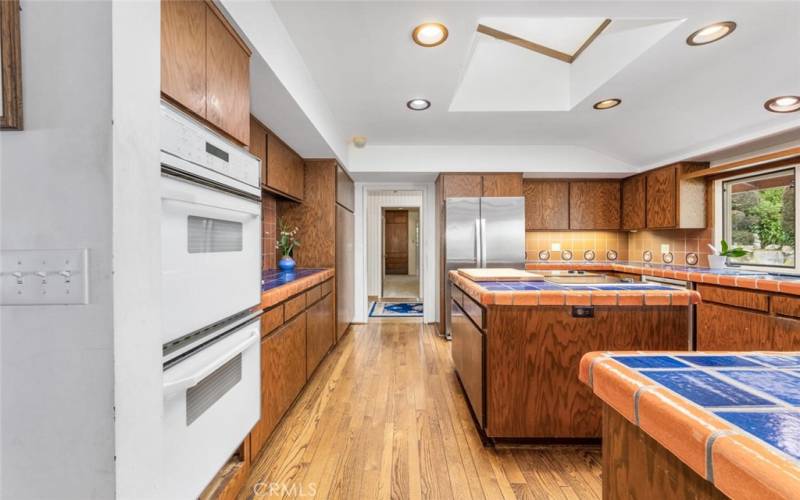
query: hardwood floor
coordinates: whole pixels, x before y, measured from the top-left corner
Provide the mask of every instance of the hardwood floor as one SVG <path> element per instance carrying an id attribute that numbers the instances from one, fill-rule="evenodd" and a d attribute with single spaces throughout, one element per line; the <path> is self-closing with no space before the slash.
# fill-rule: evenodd
<path id="1" fill-rule="evenodd" d="M 470 498 L 601 498 L 601 454 L 599 446 L 483 447 L 453 370 L 449 343 L 438 337 L 432 327 L 423 325 L 418 319 L 387 319 L 354 326 L 320 366 L 305 389 L 278 427 L 260 456 L 254 459 L 253 472 L 239 498 L 296 497 L 349 499 L 408 498 L 450 498 L 458 500 Z"/>

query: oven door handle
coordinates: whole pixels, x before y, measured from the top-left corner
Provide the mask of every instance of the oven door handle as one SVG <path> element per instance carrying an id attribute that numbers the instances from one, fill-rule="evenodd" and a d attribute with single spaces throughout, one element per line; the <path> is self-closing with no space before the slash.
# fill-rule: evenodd
<path id="1" fill-rule="evenodd" d="M 206 377 L 235 357 L 249 348 L 258 341 L 260 336 L 257 328 L 248 338 L 229 350 L 212 362 L 207 364 L 203 364 L 198 370 L 191 375 L 175 379 L 169 379 L 166 371 L 164 376 L 163 391 L 165 399 L 170 398 L 196 385 Z"/>
<path id="2" fill-rule="evenodd" d="M 203 203 L 198 201 L 192 197 L 178 194 L 178 193 L 171 192 L 162 194 L 162 201 L 182 205 L 207 207 L 206 208 L 246 215 L 252 218 L 260 216 L 260 211 L 256 209 L 251 210 L 239 208 L 231 208 L 213 204 Z"/>

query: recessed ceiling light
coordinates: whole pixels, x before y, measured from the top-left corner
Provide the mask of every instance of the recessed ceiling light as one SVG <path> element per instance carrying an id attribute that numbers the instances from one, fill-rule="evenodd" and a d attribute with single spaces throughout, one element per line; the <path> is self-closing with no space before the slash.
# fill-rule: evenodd
<path id="1" fill-rule="evenodd" d="M 592 108 L 599 110 L 604 110 L 608 109 L 613 108 L 621 104 L 621 99 L 615 98 L 608 99 L 602 100 L 594 104 Z"/>
<path id="2" fill-rule="evenodd" d="M 431 105 L 430 101 L 425 99 L 418 98 L 407 101 L 407 107 L 412 110 L 419 111 L 428 109 Z"/>
<path id="3" fill-rule="evenodd" d="M 786 113 L 800 111 L 800 96 L 790 96 L 781 96 L 770 99 L 764 103 L 764 107 L 769 111 L 779 113 Z"/>
<path id="4" fill-rule="evenodd" d="M 419 45 L 425 47 L 433 47 L 441 44 L 448 38 L 448 31 L 445 25 L 433 22 L 435 23 L 425 23 L 418 26 L 413 30 L 412 35 L 413 40 Z"/>
<path id="5" fill-rule="evenodd" d="M 700 29 L 691 34 L 687 39 L 686 43 L 691 46 L 696 46 L 708 44 L 719 40 L 733 32 L 736 28 L 736 23 L 731 21 L 726 21 L 713 24 Z"/>

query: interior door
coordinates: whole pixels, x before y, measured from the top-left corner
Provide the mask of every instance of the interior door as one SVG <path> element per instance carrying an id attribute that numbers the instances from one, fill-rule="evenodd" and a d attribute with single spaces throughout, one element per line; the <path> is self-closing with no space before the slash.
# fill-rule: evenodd
<path id="1" fill-rule="evenodd" d="M 385 253 L 385 274 L 408 274 L 408 210 L 387 210 L 384 215 L 385 217 L 384 243 Z"/>

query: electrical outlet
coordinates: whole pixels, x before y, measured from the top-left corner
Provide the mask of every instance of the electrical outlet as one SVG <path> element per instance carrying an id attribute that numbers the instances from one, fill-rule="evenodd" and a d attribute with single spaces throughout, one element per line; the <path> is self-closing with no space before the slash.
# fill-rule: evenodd
<path id="1" fill-rule="evenodd" d="M 561 251 L 561 247 L 560 243 L 551 243 L 551 251 L 557 252 Z"/>
<path id="2" fill-rule="evenodd" d="M 0 305 L 51 305 L 88 304 L 88 249 L 72 249 L 70 250 L 0 250 L 0 276 L 2 280 L 2 292 Z"/>
<path id="3" fill-rule="evenodd" d="M 662 244 L 660 245 L 661 253 L 662 255 L 670 252 L 670 245 L 668 244 Z"/>

